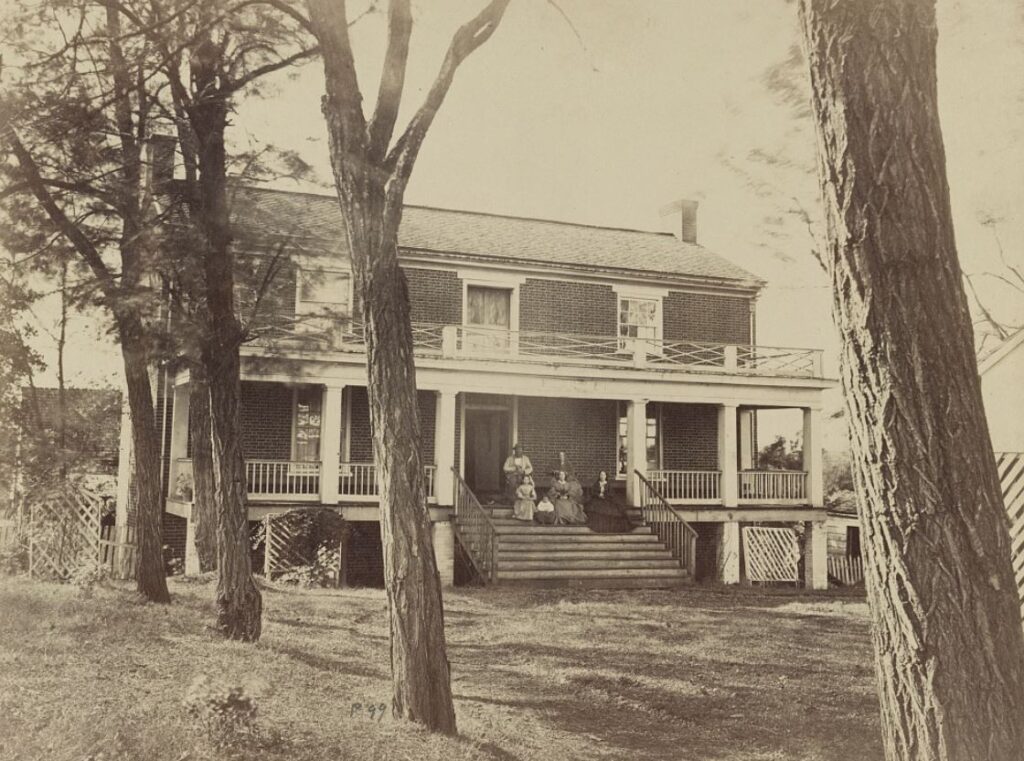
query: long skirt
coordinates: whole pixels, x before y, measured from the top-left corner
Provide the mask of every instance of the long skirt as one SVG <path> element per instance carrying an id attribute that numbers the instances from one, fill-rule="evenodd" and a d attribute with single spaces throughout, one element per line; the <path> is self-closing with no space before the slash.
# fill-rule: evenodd
<path id="1" fill-rule="evenodd" d="M 533 500 L 528 498 L 517 498 L 513 505 L 513 517 L 522 521 L 533 521 L 535 509 L 535 504 Z"/>
<path id="2" fill-rule="evenodd" d="M 535 511 L 534 518 L 537 523 L 545 525 L 553 525 L 555 522 L 555 513 L 552 511 Z"/>
<path id="3" fill-rule="evenodd" d="M 586 522 L 586 516 L 581 506 L 577 503 L 567 497 L 559 498 L 554 501 L 555 512 L 555 524 L 567 524 L 571 525 L 582 524 Z"/>

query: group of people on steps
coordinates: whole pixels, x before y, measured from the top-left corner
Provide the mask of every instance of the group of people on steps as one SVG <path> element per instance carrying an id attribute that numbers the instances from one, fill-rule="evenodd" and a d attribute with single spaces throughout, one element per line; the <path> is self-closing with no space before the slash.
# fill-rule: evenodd
<path id="1" fill-rule="evenodd" d="M 602 471 L 586 497 L 580 482 L 566 470 L 563 455 L 561 470 L 553 471 L 550 486 L 539 501 L 533 476 L 533 465 L 521 446 L 517 443 L 503 465 L 509 493 L 514 497 L 512 517 L 523 522 L 534 522 L 544 525 L 589 525 L 593 530 L 606 533 L 630 531 L 631 526 L 624 507 L 613 494 L 605 471 Z"/>

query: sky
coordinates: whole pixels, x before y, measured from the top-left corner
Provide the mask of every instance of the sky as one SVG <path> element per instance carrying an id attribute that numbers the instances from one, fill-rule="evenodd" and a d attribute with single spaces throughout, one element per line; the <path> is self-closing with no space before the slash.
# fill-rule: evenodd
<path id="1" fill-rule="evenodd" d="M 781 148 L 797 165 L 814 164 L 813 131 L 767 90 L 763 77 L 798 41 L 796 4 L 782 0 L 558 0 L 513 0 L 495 36 L 463 64 L 425 143 L 407 193 L 408 203 L 639 229 L 667 229 L 657 210 L 680 197 L 699 199 L 698 238 L 701 243 L 769 282 L 758 304 L 758 343 L 825 348 L 827 372 L 836 374 L 837 340 L 830 318 L 830 294 L 824 275 L 808 252 L 812 244 L 803 223 L 791 212 L 794 197 L 815 215 L 819 204 L 815 177 L 798 169 L 768 170 L 751 155 Z M 999 271 L 1001 266 L 993 229 L 980 221 L 990 216 L 1008 257 L 1020 262 L 1024 236 L 1024 77 L 1024 11 L 1010 0 L 975 3 L 938 0 L 940 109 L 959 250 L 965 272 Z M 324 191 L 331 192 L 325 132 L 319 106 L 323 74 L 318 61 L 277 79 L 238 107 L 232 138 L 239 144 L 267 142 L 296 150 L 317 169 Z M 483 4 L 478 0 L 434 0 L 414 3 L 414 30 L 402 125 L 428 89 L 453 30 Z M 386 17 L 380 12 L 361 19 L 352 32 L 361 87 L 371 108 L 383 49 Z M 77 326 L 81 340 L 68 362 L 83 384 L 105 378 L 117 384 L 117 349 L 95 345 L 96 327 L 83 322 Z M 992 277 L 977 279 L 986 302 L 1007 320 L 1024 318 L 1024 296 L 1016 299 Z M 765 197 L 752 178 L 777 186 Z"/>

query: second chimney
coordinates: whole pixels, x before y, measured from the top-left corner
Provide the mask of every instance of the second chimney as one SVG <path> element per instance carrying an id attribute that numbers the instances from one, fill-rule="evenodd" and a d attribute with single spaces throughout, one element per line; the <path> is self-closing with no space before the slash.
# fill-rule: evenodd
<path id="1" fill-rule="evenodd" d="M 675 216 L 677 220 L 679 236 L 682 241 L 690 243 L 697 243 L 697 217 L 698 201 L 689 199 L 681 199 L 663 207 L 660 211 L 660 217 Z"/>
<path id="2" fill-rule="evenodd" d="M 152 134 L 147 140 L 145 160 L 147 164 L 147 177 L 151 191 L 157 195 L 169 191 L 174 179 L 176 157 L 177 139 L 172 135 Z"/>

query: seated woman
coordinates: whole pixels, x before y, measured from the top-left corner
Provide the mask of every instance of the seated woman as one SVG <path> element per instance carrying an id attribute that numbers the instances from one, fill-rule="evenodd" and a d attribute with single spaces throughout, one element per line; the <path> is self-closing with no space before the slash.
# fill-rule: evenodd
<path id="1" fill-rule="evenodd" d="M 582 489 L 576 479 L 568 479 L 565 471 L 558 471 L 556 478 L 549 490 L 548 495 L 554 505 L 555 511 L 555 524 L 579 525 L 586 523 L 587 517 L 582 506 Z"/>
<path id="2" fill-rule="evenodd" d="M 520 484 L 516 489 L 515 494 L 516 499 L 513 505 L 513 517 L 518 520 L 523 521 L 532 521 L 534 517 L 535 507 L 536 493 L 532 477 L 528 475 L 524 475 Z"/>
<path id="3" fill-rule="evenodd" d="M 544 496 L 537 505 L 534 517 L 537 523 L 548 525 L 553 525 L 555 522 L 555 517 L 554 506 L 547 496 Z"/>
<path id="4" fill-rule="evenodd" d="M 623 533 L 631 531 L 633 527 L 627 515 L 625 506 L 611 490 L 611 484 L 608 480 L 606 471 L 601 471 L 597 481 L 591 488 L 589 499 L 586 506 L 587 524 L 594 531 L 600 533 Z"/>

